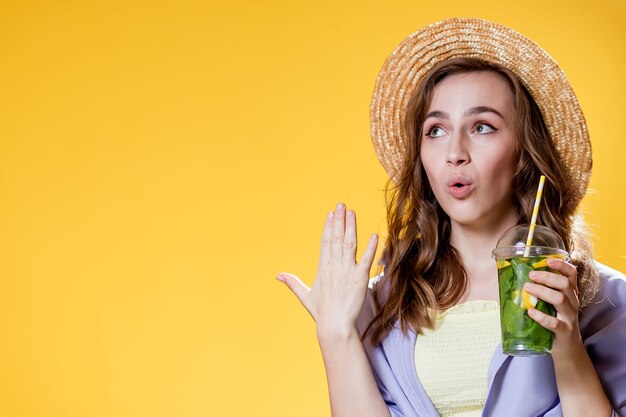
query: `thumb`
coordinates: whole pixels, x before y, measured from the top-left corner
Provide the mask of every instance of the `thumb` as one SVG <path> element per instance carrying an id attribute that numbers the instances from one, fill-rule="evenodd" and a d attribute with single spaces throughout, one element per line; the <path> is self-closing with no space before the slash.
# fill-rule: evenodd
<path id="1" fill-rule="evenodd" d="M 292 274 L 288 273 L 281 272 L 276 276 L 277 280 L 284 283 L 296 296 L 306 309 L 310 311 L 306 301 L 307 297 L 306 297 L 310 290 L 298 277 Z"/>

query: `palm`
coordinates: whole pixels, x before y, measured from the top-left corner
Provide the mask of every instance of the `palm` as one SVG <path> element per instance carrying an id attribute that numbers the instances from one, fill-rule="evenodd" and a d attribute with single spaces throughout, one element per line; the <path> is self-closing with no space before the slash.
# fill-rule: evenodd
<path id="1" fill-rule="evenodd" d="M 295 276 L 290 274 L 280 274 L 279 279 L 287 284 L 319 325 L 341 328 L 354 325 L 363 304 L 369 276 L 377 245 L 377 235 L 372 235 L 360 262 L 356 262 L 357 241 L 356 220 L 355 213 L 350 210 L 346 211 L 345 206 L 339 204 L 336 211 L 328 215 L 325 222 L 321 242 L 319 263 L 316 278 L 310 289 Z"/>

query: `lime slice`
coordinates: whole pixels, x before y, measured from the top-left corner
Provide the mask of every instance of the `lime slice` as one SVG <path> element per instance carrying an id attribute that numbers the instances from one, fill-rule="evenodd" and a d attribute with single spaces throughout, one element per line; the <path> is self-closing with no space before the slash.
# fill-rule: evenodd
<path id="1" fill-rule="evenodd" d="M 510 262 L 507 261 L 503 259 L 497 261 L 497 268 L 500 269 L 511 265 Z"/>
<path id="2" fill-rule="evenodd" d="M 538 301 L 537 297 L 533 296 L 524 289 L 522 289 L 521 294 L 519 290 L 515 290 L 513 293 L 513 302 L 518 305 L 524 310 L 528 310 L 535 307 Z"/>
<path id="3" fill-rule="evenodd" d="M 547 262 L 548 258 L 557 258 L 563 260 L 565 259 L 565 255 L 561 254 L 552 254 L 548 255 L 543 259 L 539 261 L 532 264 L 532 267 L 535 269 L 544 267 L 548 267 Z"/>

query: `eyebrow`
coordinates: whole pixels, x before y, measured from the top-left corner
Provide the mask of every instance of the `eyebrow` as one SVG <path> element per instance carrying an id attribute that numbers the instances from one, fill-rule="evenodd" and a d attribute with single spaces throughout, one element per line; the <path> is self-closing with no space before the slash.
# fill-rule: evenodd
<path id="1" fill-rule="evenodd" d="M 493 113 L 500 117 L 500 118 L 504 119 L 504 116 L 500 112 L 493 108 L 488 106 L 477 106 L 471 108 L 464 112 L 463 116 L 468 116 L 475 115 L 483 113 Z M 427 114 L 425 120 L 431 117 L 444 119 L 448 119 L 450 118 L 448 113 L 441 111 L 435 110 Z"/>

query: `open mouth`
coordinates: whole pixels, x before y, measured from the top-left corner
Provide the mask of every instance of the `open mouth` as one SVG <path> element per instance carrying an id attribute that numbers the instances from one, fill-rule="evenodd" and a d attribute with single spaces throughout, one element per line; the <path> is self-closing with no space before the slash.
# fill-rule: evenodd
<path id="1" fill-rule="evenodd" d="M 464 176 L 458 175 L 451 178 L 447 185 L 447 189 L 449 194 L 456 198 L 463 198 L 467 196 L 472 190 L 472 183 L 470 179 Z"/>

